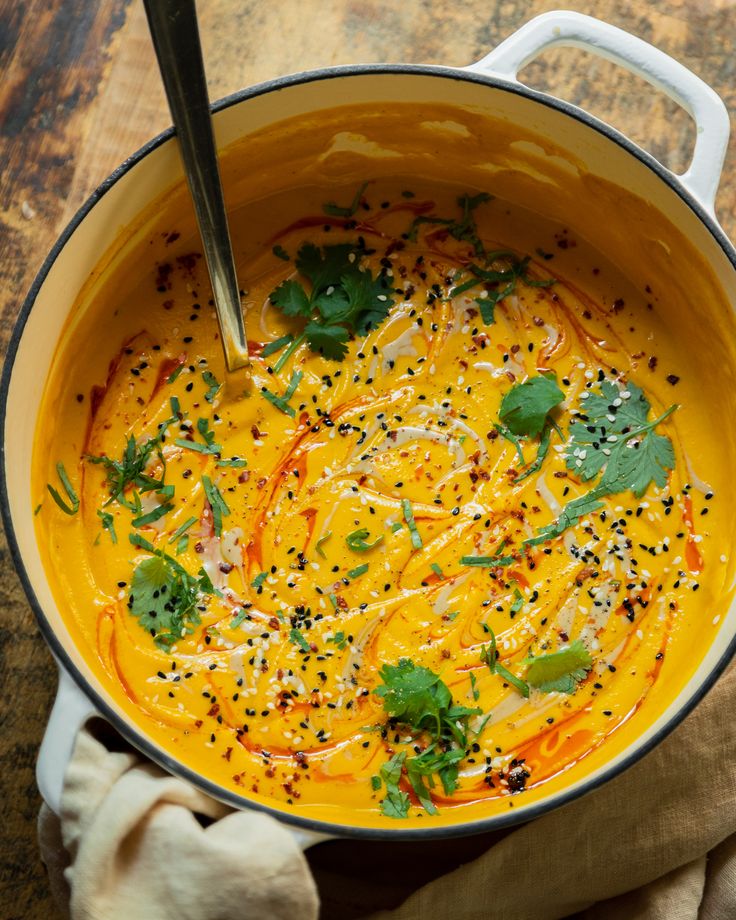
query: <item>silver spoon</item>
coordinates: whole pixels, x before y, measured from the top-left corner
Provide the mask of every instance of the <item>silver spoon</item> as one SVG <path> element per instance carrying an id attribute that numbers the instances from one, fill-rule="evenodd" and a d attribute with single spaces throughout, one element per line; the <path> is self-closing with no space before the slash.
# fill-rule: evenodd
<path id="1" fill-rule="evenodd" d="M 214 142 L 206 81 L 194 0 L 143 0 L 163 82 L 197 219 L 211 281 L 227 367 L 230 372 L 248 366 L 249 360 L 243 316 Z"/>

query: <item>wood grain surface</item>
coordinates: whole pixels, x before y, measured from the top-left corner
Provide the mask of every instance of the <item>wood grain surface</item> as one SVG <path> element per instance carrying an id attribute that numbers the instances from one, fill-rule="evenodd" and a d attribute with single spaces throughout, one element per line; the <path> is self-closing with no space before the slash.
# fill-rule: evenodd
<path id="1" fill-rule="evenodd" d="M 54 239 L 85 198 L 116 165 L 170 122 L 139 0 L 0 0 L 0 346 L 4 352 L 22 300 Z M 463 65 L 476 60 L 533 15 L 562 6 L 595 15 L 649 40 L 690 67 L 719 92 L 732 112 L 736 112 L 736 0 L 664 0 L 658 3 L 489 0 L 275 0 L 200 0 L 200 19 L 211 97 L 217 98 L 252 83 L 291 72 L 340 63 L 399 61 Z M 56 687 L 55 670 L 13 570 L 4 539 L 0 547 L 0 919 L 51 920 L 61 916 L 51 899 L 35 841 L 35 819 L 39 803 L 34 778 L 35 757 Z M 689 118 L 673 104 L 619 68 L 579 51 L 548 52 L 524 72 L 524 81 L 584 106 L 619 128 L 676 170 L 686 166 L 695 133 Z M 323 893 L 325 917 L 358 917 L 363 903 L 394 905 L 416 884 L 475 855 L 487 839 L 444 846 L 424 845 L 420 859 L 414 846 L 397 851 L 369 844 L 319 848 L 312 859 Z M 736 156 L 731 146 L 718 199 L 718 215 L 728 235 L 736 236 Z"/>

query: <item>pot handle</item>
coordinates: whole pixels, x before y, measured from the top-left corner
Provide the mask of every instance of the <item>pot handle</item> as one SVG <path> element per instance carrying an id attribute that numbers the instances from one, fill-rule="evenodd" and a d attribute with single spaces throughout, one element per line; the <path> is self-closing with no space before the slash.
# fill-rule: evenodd
<path id="1" fill-rule="evenodd" d="M 594 18 L 571 11 L 553 11 L 533 18 L 483 58 L 465 69 L 480 72 L 490 71 L 501 78 L 516 82 L 518 72 L 545 49 L 557 46 L 577 47 L 598 55 L 623 67 L 641 77 L 670 97 L 690 114 L 696 125 L 696 141 L 690 166 L 684 174 L 674 176 L 712 214 L 728 141 L 730 128 L 728 114 L 724 103 L 715 91 L 687 68 L 662 51 L 634 35 Z"/>
<path id="2" fill-rule="evenodd" d="M 89 719 L 99 714 L 92 704 L 63 667 L 58 666 L 59 679 L 56 697 L 38 755 L 36 766 L 37 784 L 42 797 L 49 808 L 58 816 L 61 812 L 61 800 L 65 774 L 70 761 L 78 732 Z M 284 824 L 302 851 L 321 842 L 336 838 L 332 835 Z"/>
<path id="3" fill-rule="evenodd" d="M 50 809 L 56 814 L 60 815 L 62 793 L 65 773 L 72 755 L 78 732 L 88 719 L 98 714 L 86 696 L 60 665 L 58 671 L 59 679 L 56 697 L 37 758 L 36 769 L 37 784 L 42 797 Z"/>

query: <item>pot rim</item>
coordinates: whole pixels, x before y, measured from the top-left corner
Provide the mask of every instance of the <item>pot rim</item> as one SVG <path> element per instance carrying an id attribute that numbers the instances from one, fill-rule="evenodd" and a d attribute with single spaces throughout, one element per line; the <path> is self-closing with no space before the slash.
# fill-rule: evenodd
<path id="1" fill-rule="evenodd" d="M 532 820 L 592 792 L 639 761 L 671 733 L 707 694 L 736 653 L 736 635 L 732 639 L 720 658 L 693 694 L 648 740 L 621 758 L 617 764 L 603 767 L 598 775 L 584 779 L 577 785 L 516 812 L 436 827 L 406 828 L 378 828 L 347 825 L 295 815 L 235 793 L 207 779 L 157 746 L 134 723 L 115 711 L 80 673 L 45 615 L 25 567 L 16 537 L 8 498 L 5 435 L 9 388 L 15 361 L 29 315 L 50 270 L 82 221 L 97 203 L 122 178 L 146 156 L 175 136 L 171 126 L 150 140 L 121 163 L 88 197 L 60 234 L 35 277 L 14 324 L 0 381 L 0 511 L 13 563 L 41 633 L 57 661 L 99 712 L 129 743 L 168 772 L 193 784 L 206 794 L 239 810 L 253 809 L 268 814 L 286 825 L 323 835 L 357 839 L 408 841 L 420 839 L 443 839 L 475 835 Z M 621 132 L 577 106 L 524 85 L 486 73 L 438 65 L 381 63 L 333 66 L 279 77 L 232 93 L 210 105 L 213 114 L 264 94 L 311 82 L 364 75 L 412 75 L 436 77 L 480 84 L 527 98 L 574 119 L 597 131 L 641 162 L 681 198 L 706 227 L 736 271 L 736 250 L 715 218 L 670 170 Z"/>

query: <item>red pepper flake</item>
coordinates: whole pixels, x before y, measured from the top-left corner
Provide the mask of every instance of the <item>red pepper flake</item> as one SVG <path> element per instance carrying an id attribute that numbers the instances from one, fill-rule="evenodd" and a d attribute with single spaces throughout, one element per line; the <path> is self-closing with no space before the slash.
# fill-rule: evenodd
<path id="1" fill-rule="evenodd" d="M 207 715 L 211 717 L 214 717 L 218 715 L 220 710 L 220 706 L 218 703 L 214 703 L 210 708 Z"/>
<path id="2" fill-rule="evenodd" d="M 619 313 L 624 307 L 625 303 L 622 298 L 618 298 L 613 302 L 611 310 L 615 313 Z"/>
<path id="3" fill-rule="evenodd" d="M 649 357 L 647 364 L 650 370 L 655 370 L 657 366 L 658 360 L 656 356 L 653 355 Z"/>

